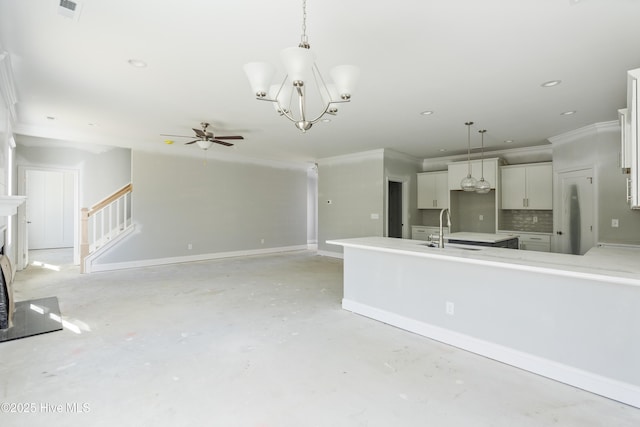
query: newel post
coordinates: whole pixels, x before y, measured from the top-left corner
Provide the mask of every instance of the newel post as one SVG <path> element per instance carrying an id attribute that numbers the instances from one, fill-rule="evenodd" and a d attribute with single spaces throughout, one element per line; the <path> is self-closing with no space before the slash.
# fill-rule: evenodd
<path id="1" fill-rule="evenodd" d="M 89 208 L 81 208 L 80 239 L 80 272 L 85 274 L 85 259 L 89 254 L 89 243 L 88 230 Z"/>

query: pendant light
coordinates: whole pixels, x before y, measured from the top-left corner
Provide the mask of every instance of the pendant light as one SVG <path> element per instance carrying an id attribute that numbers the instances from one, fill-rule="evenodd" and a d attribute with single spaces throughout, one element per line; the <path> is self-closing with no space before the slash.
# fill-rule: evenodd
<path id="1" fill-rule="evenodd" d="M 484 194 L 488 193 L 491 189 L 491 184 L 485 180 L 484 175 L 483 165 L 484 153 L 484 145 L 483 141 L 484 137 L 484 133 L 486 133 L 486 129 L 482 129 L 484 130 L 479 130 L 479 133 L 481 133 L 481 179 L 477 182 L 475 191 L 480 194 Z"/>
<path id="2" fill-rule="evenodd" d="M 468 128 L 468 173 L 466 177 L 461 181 L 460 185 L 463 190 L 469 192 L 475 191 L 477 182 L 475 178 L 473 178 L 471 174 L 470 151 L 470 128 L 473 122 L 466 122 L 465 124 Z"/>

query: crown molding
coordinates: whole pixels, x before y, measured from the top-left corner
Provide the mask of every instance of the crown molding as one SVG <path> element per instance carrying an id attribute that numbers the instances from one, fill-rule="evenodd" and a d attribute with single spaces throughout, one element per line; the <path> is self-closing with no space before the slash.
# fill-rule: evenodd
<path id="1" fill-rule="evenodd" d="M 366 160 L 384 160 L 385 149 L 376 149 L 372 150 L 336 156 L 319 159 L 317 161 L 317 165 L 327 165 L 345 163 L 351 163 Z"/>
<path id="2" fill-rule="evenodd" d="M 548 138 L 548 139 L 552 146 L 557 145 L 574 142 L 578 140 L 594 136 L 600 133 L 619 131 L 620 129 L 618 121 L 610 121 L 608 122 L 601 122 L 582 127 L 565 133 Z"/>

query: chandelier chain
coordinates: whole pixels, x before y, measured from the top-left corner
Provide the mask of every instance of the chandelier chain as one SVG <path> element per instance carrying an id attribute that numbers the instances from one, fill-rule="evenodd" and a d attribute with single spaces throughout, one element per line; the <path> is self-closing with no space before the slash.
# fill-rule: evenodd
<path id="1" fill-rule="evenodd" d="M 303 16 L 302 25 L 302 29 L 301 42 L 299 46 L 305 48 L 309 49 L 308 37 L 306 33 L 307 28 L 306 25 L 307 14 L 306 9 L 306 0 L 303 0 L 302 5 Z"/>

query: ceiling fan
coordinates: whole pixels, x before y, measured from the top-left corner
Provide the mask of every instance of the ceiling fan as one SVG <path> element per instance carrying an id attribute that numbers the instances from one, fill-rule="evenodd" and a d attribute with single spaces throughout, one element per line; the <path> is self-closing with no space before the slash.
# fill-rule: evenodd
<path id="1" fill-rule="evenodd" d="M 195 136 L 174 135 L 162 134 L 160 136 L 167 136 L 189 138 L 196 138 L 195 140 L 185 143 L 185 145 L 196 143 L 204 150 L 206 150 L 211 147 L 212 143 L 220 144 L 226 146 L 233 146 L 234 144 L 224 140 L 240 140 L 244 139 L 243 136 L 236 135 L 228 136 L 215 136 L 213 132 L 206 131 L 210 124 L 206 122 L 201 122 L 202 129 L 191 128 L 195 132 Z"/>

